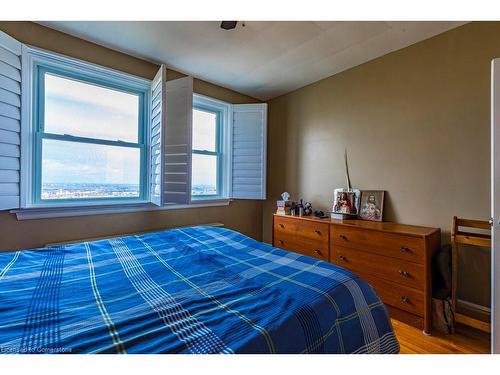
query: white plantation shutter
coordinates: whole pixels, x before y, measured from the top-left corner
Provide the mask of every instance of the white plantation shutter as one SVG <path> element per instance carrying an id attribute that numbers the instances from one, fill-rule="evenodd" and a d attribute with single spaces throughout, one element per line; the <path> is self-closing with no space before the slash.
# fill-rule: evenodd
<path id="1" fill-rule="evenodd" d="M 16 40 L 4 33 L 0 31 L 0 210 L 18 208 L 20 204 L 20 146 L 21 116 L 21 58 L 22 44 Z"/>
<path id="2" fill-rule="evenodd" d="M 191 148 L 192 142 L 191 138 L 192 126 L 193 96 L 193 77 L 185 77 L 178 79 L 166 82 L 166 122 L 164 140 L 164 204 L 189 204 L 191 200 Z"/>
<path id="3" fill-rule="evenodd" d="M 162 64 L 159 70 L 152 82 L 151 86 L 150 101 L 151 99 L 150 108 L 150 159 L 150 199 L 153 204 L 161 206 L 163 202 L 162 184 L 164 165 L 164 153 L 162 149 L 163 141 L 165 118 L 165 98 L 166 92 L 165 88 L 166 68 Z"/>
<path id="4" fill-rule="evenodd" d="M 259 104 L 244 104 L 232 106 L 232 151 L 231 194 L 232 198 L 239 199 L 266 199 L 266 150 L 267 128 L 267 104 L 261 103 Z"/>

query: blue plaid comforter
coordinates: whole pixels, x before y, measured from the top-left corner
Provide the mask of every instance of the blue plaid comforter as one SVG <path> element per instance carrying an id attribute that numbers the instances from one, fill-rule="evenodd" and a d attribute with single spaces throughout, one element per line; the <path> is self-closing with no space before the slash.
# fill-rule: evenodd
<path id="1" fill-rule="evenodd" d="M 384 305 L 371 287 L 349 271 L 323 261 L 278 249 L 227 229 L 211 227 L 191 227 L 146 234 L 34 250 L 0 253 L 0 353 L 398 353 L 399 347 Z"/>

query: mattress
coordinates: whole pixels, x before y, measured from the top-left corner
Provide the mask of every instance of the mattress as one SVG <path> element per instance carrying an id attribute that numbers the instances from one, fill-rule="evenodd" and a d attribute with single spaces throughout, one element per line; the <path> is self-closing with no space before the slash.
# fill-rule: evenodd
<path id="1" fill-rule="evenodd" d="M 238 232 L 223 228 L 198 226 L 39 249 L 0 253 L 0 353 L 326 353 L 398 353 L 399 347 L 386 308 L 372 287 L 350 271 L 324 261 L 279 249 L 252 239 Z"/>

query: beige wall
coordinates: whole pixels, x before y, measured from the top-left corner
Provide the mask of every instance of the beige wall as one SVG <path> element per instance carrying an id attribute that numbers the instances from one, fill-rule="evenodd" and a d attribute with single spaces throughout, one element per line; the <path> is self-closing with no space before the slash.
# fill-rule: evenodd
<path id="1" fill-rule="evenodd" d="M 179 210 L 175 210 L 66 218 L 18 221 L 15 216 L 7 211 L 0 211 L 0 251 L 5 250 L 41 246 L 48 243 L 126 233 L 213 222 L 221 222 L 254 238 L 262 239 L 262 201 L 234 201 L 228 206 Z M 158 69 L 157 65 L 71 36 L 30 22 L 0 22 L 0 30 L 25 43 L 150 79 L 154 77 Z M 195 78 L 194 85 L 195 92 L 233 103 L 245 103 L 258 102 L 255 99 L 216 85 Z M 168 79 L 174 79 L 184 75 L 170 69 L 167 75 Z"/>
<path id="2" fill-rule="evenodd" d="M 362 189 L 380 189 L 386 191 L 385 220 L 442 228 L 444 242 L 449 242 L 449 232 L 453 215 L 488 220 L 490 208 L 490 60 L 500 56 L 500 23 L 471 23 L 382 57 L 270 101 L 268 152 L 268 199 L 263 208 L 264 240 L 271 241 L 271 215 L 275 208 L 275 201 L 283 190 L 289 191 L 294 199 L 303 198 L 311 202 L 316 209 L 331 210 L 333 189 L 345 185 L 343 159 L 344 148 L 348 148 L 351 179 L 353 186 Z M 485 303 L 488 293 L 486 285 L 477 283 L 471 275 L 461 292 L 463 297 L 475 303 Z M 480 253 L 471 263 L 486 274 L 489 269 L 487 253 Z"/>

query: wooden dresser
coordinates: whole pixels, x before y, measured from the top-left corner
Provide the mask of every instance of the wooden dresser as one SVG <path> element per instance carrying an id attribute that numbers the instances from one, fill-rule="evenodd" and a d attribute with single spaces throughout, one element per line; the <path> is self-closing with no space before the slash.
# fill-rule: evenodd
<path id="1" fill-rule="evenodd" d="M 432 282 L 431 261 L 435 253 L 440 247 L 440 229 L 383 222 L 384 223 L 358 220 L 340 220 L 274 215 L 273 222 L 273 246 L 300 253 L 337 264 L 350 270 L 357 274 L 374 287 L 378 294 L 389 310 L 391 317 L 422 329 L 426 333 L 430 333 L 432 325 L 431 315 Z"/>

